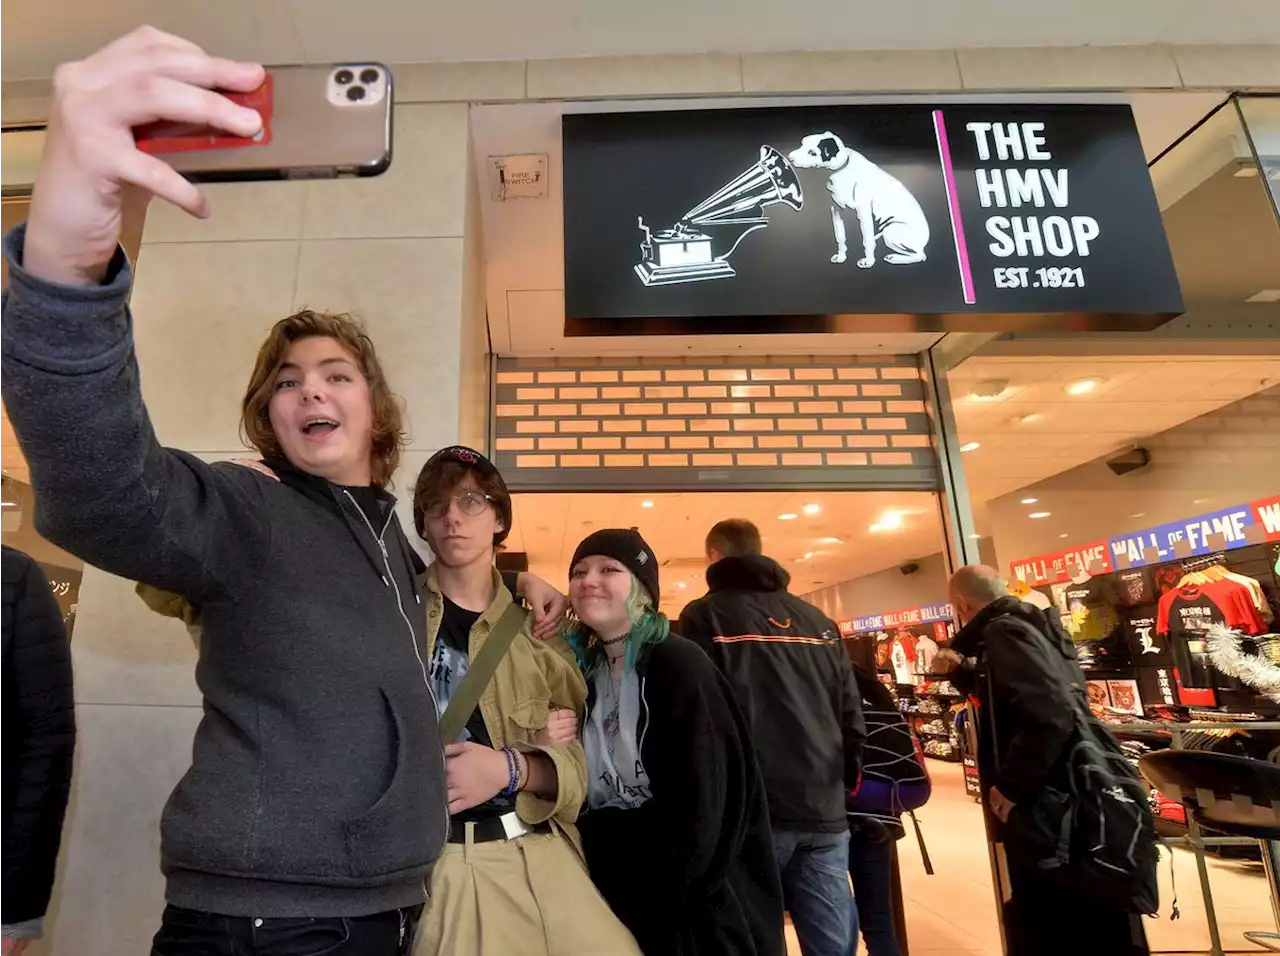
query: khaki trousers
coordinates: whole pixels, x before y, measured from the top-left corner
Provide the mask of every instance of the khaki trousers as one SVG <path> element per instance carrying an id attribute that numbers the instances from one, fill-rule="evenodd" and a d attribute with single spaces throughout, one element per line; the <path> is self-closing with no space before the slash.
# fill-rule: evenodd
<path id="1" fill-rule="evenodd" d="M 416 956 L 642 956 L 630 932 L 620 923 L 593 884 L 583 861 L 570 841 L 558 832 L 532 834 L 512 840 L 472 844 L 447 844 L 433 871 L 429 899 L 414 949 Z"/>

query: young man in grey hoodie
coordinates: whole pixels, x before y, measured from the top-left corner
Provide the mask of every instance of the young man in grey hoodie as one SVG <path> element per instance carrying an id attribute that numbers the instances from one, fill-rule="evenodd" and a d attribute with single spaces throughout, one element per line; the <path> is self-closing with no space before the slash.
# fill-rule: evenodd
<path id="1" fill-rule="evenodd" d="M 140 189 L 202 217 L 208 210 L 194 185 L 135 146 L 132 129 L 149 121 L 177 121 L 252 137 L 262 118 L 212 90 L 251 91 L 263 82 L 262 67 L 212 58 L 188 42 L 145 27 L 56 73 L 53 108 L 28 222 L 4 239 L 12 280 L 3 308 L 3 395 L 31 471 L 41 534 L 95 566 L 178 594 L 197 610 L 203 631 L 196 679 L 206 701 L 190 769 L 171 796 L 160 824 L 168 903 L 152 953 L 194 956 L 305 947 L 335 956 L 389 956 L 407 951 L 428 875 L 448 833 L 445 767 L 425 658 L 425 621 L 417 582 L 421 567 L 395 516 L 388 486 L 404 439 L 399 410 L 367 335 L 348 317 L 305 311 L 279 322 L 263 345 L 243 402 L 243 427 L 269 471 L 212 463 L 158 445 L 142 400 L 128 304 L 131 270 L 118 246 L 123 198 Z"/>

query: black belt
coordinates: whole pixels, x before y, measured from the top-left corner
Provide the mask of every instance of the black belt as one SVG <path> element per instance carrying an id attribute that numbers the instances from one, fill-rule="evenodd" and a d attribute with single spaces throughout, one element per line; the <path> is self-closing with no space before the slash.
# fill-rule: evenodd
<path id="1" fill-rule="evenodd" d="M 512 813 L 484 818 L 469 822 L 474 826 L 473 843 L 477 844 L 511 839 L 530 834 L 542 834 L 551 832 L 550 823 L 524 824 Z M 465 844 L 468 824 L 460 821 L 454 821 L 450 827 L 449 842 L 453 844 Z"/>

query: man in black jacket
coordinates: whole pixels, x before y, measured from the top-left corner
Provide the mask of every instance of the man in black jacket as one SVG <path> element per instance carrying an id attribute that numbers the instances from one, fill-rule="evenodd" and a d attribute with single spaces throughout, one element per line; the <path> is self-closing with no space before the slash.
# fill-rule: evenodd
<path id="1" fill-rule="evenodd" d="M 3 636 L 3 956 L 14 956 L 24 951 L 32 938 L 40 938 L 53 884 L 63 822 L 69 795 L 75 739 L 75 726 L 70 649 L 59 607 L 39 566 L 26 554 L 5 546 L 2 555 L 3 615 L 0 630 Z"/>
<path id="2" fill-rule="evenodd" d="M 1134 956 L 1148 952 L 1140 918 L 1118 907 L 1106 908 L 1060 881 L 1052 881 L 1037 869 L 1008 824 L 1012 810 L 1021 803 L 1030 803 L 1047 784 L 1061 780 L 1064 756 L 1076 727 L 1073 695 L 1084 691 L 1085 678 L 1075 662 L 1075 647 L 1053 611 L 1045 612 L 1012 596 L 998 570 L 978 565 L 960 568 L 950 580 L 950 601 L 964 625 L 948 649 L 940 651 L 934 662 L 935 671 L 948 673 L 961 692 L 977 694 L 981 702 L 979 757 L 980 777 L 987 786 L 987 800 L 1008 859 L 1011 899 L 1003 909 L 1009 956 L 1076 953 L 1094 951 Z"/>
<path id="3" fill-rule="evenodd" d="M 750 728 L 764 778 L 784 895 L 805 956 L 847 956 L 856 937 L 856 920 L 847 877 L 849 835 L 845 807 L 846 794 L 858 782 L 865 731 L 859 692 L 836 625 L 814 607 L 788 593 L 789 575 L 773 560 L 762 555 L 760 532 L 750 521 L 735 518 L 718 523 L 706 537 L 708 594 L 684 608 L 677 630 L 700 644 L 728 679 Z"/>

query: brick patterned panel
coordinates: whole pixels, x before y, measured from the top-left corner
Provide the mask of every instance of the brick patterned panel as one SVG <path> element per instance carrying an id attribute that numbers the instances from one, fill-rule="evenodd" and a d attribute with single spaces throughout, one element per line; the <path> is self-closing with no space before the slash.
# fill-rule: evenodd
<path id="1" fill-rule="evenodd" d="M 770 358 L 757 356 L 650 359 L 500 359 L 496 360 L 491 449 L 512 490 L 565 489 L 591 491 L 619 488 L 708 489 L 763 488 L 901 488 L 905 490 L 938 490 L 939 474 L 924 386 L 915 356 Z"/>

